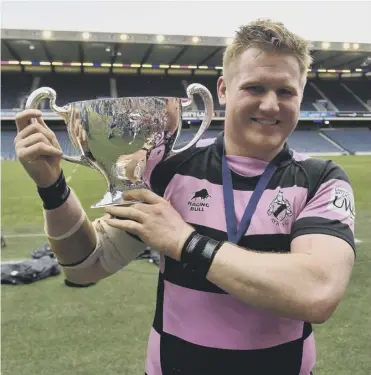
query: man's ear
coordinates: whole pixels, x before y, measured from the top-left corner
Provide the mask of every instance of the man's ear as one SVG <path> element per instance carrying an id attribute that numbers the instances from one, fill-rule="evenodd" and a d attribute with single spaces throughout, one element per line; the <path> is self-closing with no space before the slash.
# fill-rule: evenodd
<path id="1" fill-rule="evenodd" d="M 218 79 L 217 84 L 217 91 L 219 102 L 219 103 L 221 106 L 225 106 L 226 104 L 226 92 L 227 88 L 226 87 L 225 77 L 224 76 L 220 76 Z"/>

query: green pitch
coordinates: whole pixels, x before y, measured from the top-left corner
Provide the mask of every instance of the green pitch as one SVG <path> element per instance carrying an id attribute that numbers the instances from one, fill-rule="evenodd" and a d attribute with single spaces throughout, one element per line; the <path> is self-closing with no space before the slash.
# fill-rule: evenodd
<path id="1" fill-rule="evenodd" d="M 157 277 L 157 268 L 145 261 L 134 261 L 124 270 L 90 288 L 78 290 L 65 287 L 61 275 L 24 286 L 2 286 L 2 375 L 138 375 L 144 373 L 147 338 L 153 317 Z M 370 348 L 371 302 L 371 230 L 371 156 L 345 156 L 334 158 L 349 174 L 355 190 L 357 216 L 356 229 L 356 238 L 362 241 L 358 244 L 356 265 L 347 295 L 330 321 L 314 327 L 316 335 L 318 362 L 316 375 L 365 375 L 370 373 L 371 363 Z M 2 260 L 29 258 L 32 251 L 45 243 L 41 205 L 34 187 L 18 162 L 2 162 L 2 228 L 7 244 L 2 250 Z M 70 177 L 69 183 L 79 196 L 91 219 L 102 215 L 102 210 L 88 208 L 100 199 L 105 191 L 105 183 L 97 173 L 84 167 L 68 164 L 64 165 L 65 176 Z"/>

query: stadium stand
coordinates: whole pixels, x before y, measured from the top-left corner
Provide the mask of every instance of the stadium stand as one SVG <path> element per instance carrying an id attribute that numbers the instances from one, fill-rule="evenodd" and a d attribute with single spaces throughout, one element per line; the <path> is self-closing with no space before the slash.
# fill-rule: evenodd
<path id="1" fill-rule="evenodd" d="M 33 89 L 43 86 L 53 87 L 56 91 L 58 96 L 57 100 L 59 105 L 75 101 L 115 96 L 119 97 L 128 96 L 163 96 L 186 97 L 186 87 L 192 83 L 200 83 L 207 87 L 213 96 L 215 110 L 222 109 L 218 103 L 216 87 L 217 77 L 213 76 L 209 77 L 200 76 L 196 77 L 158 76 L 123 75 L 115 77 L 110 77 L 106 75 L 62 74 L 41 74 L 37 76 L 25 73 L 19 74 L 10 74 L 4 73 L 2 77 L 2 84 L 3 94 L 1 98 L 2 109 L 22 108 L 28 95 Z M 368 111 L 367 103 L 371 101 L 371 80 L 347 80 L 343 81 L 321 80 L 310 80 L 306 86 L 301 111 L 314 111 L 321 110 L 316 105 L 319 100 L 328 100 L 332 103 L 341 111 Z M 197 96 L 195 109 L 204 110 L 203 101 Z M 322 97 L 320 92 L 324 93 Z"/>
<path id="2" fill-rule="evenodd" d="M 326 139 L 321 136 L 321 133 L 315 130 L 298 130 L 293 132 L 290 136 L 288 140 L 288 145 L 293 149 L 299 152 L 306 153 L 318 154 L 323 153 L 337 153 L 342 152 L 341 148 L 331 143 Z"/>
<path id="3" fill-rule="evenodd" d="M 358 129 L 326 129 L 322 130 L 329 138 L 345 149 L 351 152 L 370 152 L 371 148 L 371 131 L 366 128 L 362 128 Z"/>
<path id="4" fill-rule="evenodd" d="M 198 82 L 207 87 L 213 95 L 215 110 L 223 110 L 218 103 L 216 88 L 217 76 L 183 76 L 121 75 L 111 76 L 103 74 L 56 74 L 2 73 L 2 93 L 1 100 L 2 110 L 18 110 L 24 107 L 28 94 L 38 87 L 47 86 L 54 88 L 57 93 L 57 105 L 61 106 L 74 101 L 100 98 L 104 97 L 149 96 L 186 97 L 186 87 L 192 83 Z M 299 127 L 289 138 L 289 145 L 298 152 L 311 153 L 360 153 L 371 152 L 371 132 L 369 127 L 340 129 L 322 129 L 323 122 L 319 125 L 312 124 L 309 130 L 303 130 Z M 345 111 L 367 111 L 367 105 L 371 100 L 371 80 L 353 80 L 339 81 L 327 80 L 310 80 L 305 89 L 301 111 L 321 111 L 321 100 L 326 99 L 335 105 L 338 110 Z M 14 144 L 15 128 L 2 130 L 1 148 L 1 159 L 15 160 Z M 55 131 L 64 152 L 69 155 L 77 155 L 78 151 L 73 147 L 65 130 L 59 129 Z M 195 132 L 190 124 L 191 130 L 183 130 L 177 144 L 188 142 Z M 205 108 L 200 97 L 195 96 L 195 103 L 186 110 L 201 111 Z M 203 138 L 213 138 L 221 130 L 213 130 L 213 125 Z M 45 100 L 43 109 L 49 109 L 49 103 Z"/>
<path id="5" fill-rule="evenodd" d="M 26 100 L 25 98 L 29 95 L 31 88 L 33 79 L 33 75 L 25 73 L 21 74 L 1 74 L 1 82 L 2 90 L 1 101 L 1 105 L 2 109 L 23 108 L 25 104 Z"/>
<path id="6" fill-rule="evenodd" d="M 307 84 L 304 90 L 304 96 L 301 107 L 301 110 L 306 111 L 315 111 L 317 110 L 315 106 L 316 101 L 322 99 L 320 95 L 313 88 L 310 84 Z"/>
<path id="7" fill-rule="evenodd" d="M 334 81 L 318 80 L 315 84 L 336 107 L 339 111 L 367 111 L 367 107 L 363 104 L 358 101 L 354 95 L 347 90 L 345 88 L 340 82 Z"/>
<path id="8" fill-rule="evenodd" d="M 110 92 L 109 79 L 107 76 L 97 75 L 93 77 L 88 75 L 62 75 L 54 74 L 56 75 L 45 74 L 40 76 L 40 80 L 39 87 L 47 86 L 48 87 L 52 87 L 57 93 L 57 104 L 61 106 L 71 102 L 90 99 L 95 99 L 103 97 L 111 97 Z"/>
<path id="9" fill-rule="evenodd" d="M 116 79 L 118 97 L 133 96 L 154 96 L 177 97 L 186 97 L 186 91 L 182 84 L 181 78 L 177 77 L 163 76 L 118 76 Z"/>
<path id="10" fill-rule="evenodd" d="M 352 79 L 354 80 L 347 80 L 341 83 L 343 85 L 347 87 L 348 88 L 367 104 L 369 101 L 369 105 L 371 105 L 371 80 L 358 80 Z"/>
<path id="11" fill-rule="evenodd" d="M 316 154 L 346 153 L 347 151 L 352 153 L 363 152 L 370 152 L 371 148 L 371 131 L 366 128 L 364 129 L 347 129 L 323 130 L 319 131 L 315 130 L 297 130 L 289 137 L 288 142 L 289 146 L 296 151 L 315 155 Z M 15 160 L 16 158 L 13 141 L 16 135 L 14 130 L 2 131 L 1 146 L 1 156 L 2 160 Z M 68 155 L 75 156 L 79 155 L 79 151 L 73 147 L 66 131 L 60 130 L 55 130 L 56 135 L 64 153 Z M 176 147 L 180 147 L 191 140 L 195 134 L 195 131 L 189 130 L 183 130 L 180 135 L 176 143 Z M 215 138 L 221 129 L 217 130 L 208 130 L 203 137 L 204 139 Z M 333 143 L 324 137 L 322 133 L 325 133 L 327 137 L 331 139 Z"/>
<path id="12" fill-rule="evenodd" d="M 12 131 L 2 131 L 1 134 L 1 160 L 15 160 L 16 156 L 14 146 L 14 139 L 16 135 L 16 131 Z"/>

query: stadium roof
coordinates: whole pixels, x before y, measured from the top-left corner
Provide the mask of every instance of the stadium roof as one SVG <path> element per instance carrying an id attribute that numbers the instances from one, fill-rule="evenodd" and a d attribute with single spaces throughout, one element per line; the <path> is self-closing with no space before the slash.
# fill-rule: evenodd
<path id="1" fill-rule="evenodd" d="M 103 68 L 109 70 L 120 69 L 128 72 L 143 69 L 161 70 L 165 69 L 198 70 L 204 73 L 221 70 L 223 52 L 231 38 L 179 35 L 131 34 L 109 33 L 84 33 L 76 31 L 54 31 L 3 29 L 1 42 L 2 58 L 2 70 L 6 66 L 17 66 L 21 69 L 28 70 L 23 67 L 36 66 L 51 70 L 59 66 L 69 66 L 85 68 Z M 313 41 L 314 46 L 312 72 L 328 73 L 354 73 L 370 75 L 371 69 L 371 43 L 347 43 L 320 41 Z"/>

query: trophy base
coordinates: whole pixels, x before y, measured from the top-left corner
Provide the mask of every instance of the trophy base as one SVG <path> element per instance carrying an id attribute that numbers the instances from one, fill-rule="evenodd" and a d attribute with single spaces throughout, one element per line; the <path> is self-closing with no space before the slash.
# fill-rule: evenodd
<path id="1" fill-rule="evenodd" d="M 122 192 L 117 191 L 112 194 L 111 192 L 107 192 L 102 199 L 98 202 L 91 206 L 91 208 L 103 208 L 109 206 L 118 206 L 116 205 L 123 206 L 128 206 L 140 202 L 138 201 L 128 201 L 123 199 L 122 196 Z"/>

